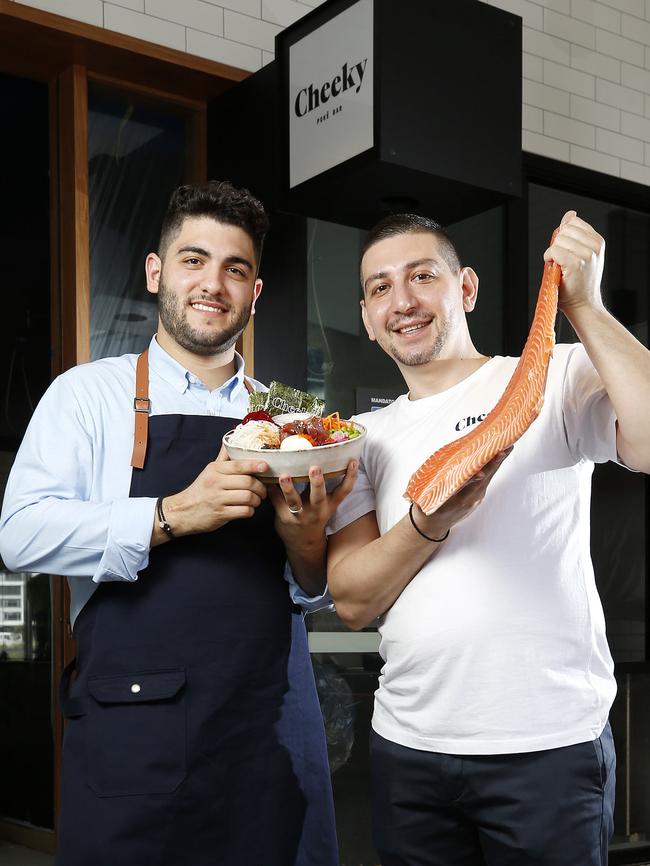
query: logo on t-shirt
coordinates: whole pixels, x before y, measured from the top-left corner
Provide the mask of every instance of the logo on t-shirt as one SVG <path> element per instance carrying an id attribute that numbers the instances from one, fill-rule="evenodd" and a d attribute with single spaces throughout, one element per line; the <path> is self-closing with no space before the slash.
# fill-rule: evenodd
<path id="1" fill-rule="evenodd" d="M 486 417 L 487 413 L 484 412 L 477 416 L 470 416 L 460 419 L 456 424 L 454 429 L 459 432 L 466 429 L 483 421 Z"/>

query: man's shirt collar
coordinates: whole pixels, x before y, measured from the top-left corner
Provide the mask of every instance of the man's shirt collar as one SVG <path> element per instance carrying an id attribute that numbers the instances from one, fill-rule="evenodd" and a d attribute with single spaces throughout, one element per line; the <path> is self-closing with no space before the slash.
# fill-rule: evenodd
<path id="1" fill-rule="evenodd" d="M 149 345 L 149 362 L 151 370 L 160 376 L 180 393 L 184 394 L 191 385 L 203 385 L 198 377 L 189 371 L 161 347 L 154 334 Z M 221 392 L 224 397 L 231 400 L 239 387 L 243 387 L 244 373 L 244 359 L 236 351 L 234 356 L 235 368 L 235 373 L 216 390 Z"/>

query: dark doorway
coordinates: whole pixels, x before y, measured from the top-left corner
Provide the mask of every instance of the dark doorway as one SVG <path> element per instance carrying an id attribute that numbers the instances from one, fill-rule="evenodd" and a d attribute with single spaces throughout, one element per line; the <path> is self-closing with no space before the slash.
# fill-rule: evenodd
<path id="1" fill-rule="evenodd" d="M 47 85 L 0 74 L 0 108 L 3 118 L 3 135 L 0 140 L 0 187 L 2 198 L 0 213 L 0 248 L 2 255 L 2 314 L 0 328 L 0 357 L 2 408 L 0 423 L 0 446 L 7 451 L 15 450 L 21 439 L 35 405 L 49 383 L 51 377 L 49 199 L 49 137 Z"/>
<path id="2" fill-rule="evenodd" d="M 0 251 L 2 290 L 2 313 L 0 323 L 0 492 L 3 497 L 9 471 L 34 408 L 51 379 L 51 359 L 49 122 L 47 85 L 0 74 L 0 109 L 3 119 L 3 134 L 0 140 Z M 0 762 L 3 783 L 0 787 L 0 818 L 52 829 L 53 825 L 53 743 L 51 719 L 51 622 L 50 583 L 48 575 L 9 572 L 0 560 Z"/>

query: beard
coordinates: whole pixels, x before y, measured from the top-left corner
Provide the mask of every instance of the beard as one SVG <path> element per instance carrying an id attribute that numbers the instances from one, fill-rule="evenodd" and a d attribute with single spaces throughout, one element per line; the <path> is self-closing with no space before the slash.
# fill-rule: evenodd
<path id="1" fill-rule="evenodd" d="M 412 350 L 398 348 L 393 339 L 392 330 L 385 335 L 380 342 L 381 347 L 397 362 L 405 366 L 418 366 L 426 364 L 433 360 L 437 359 L 447 343 L 449 335 L 452 329 L 452 318 L 441 319 L 437 317 L 432 317 L 432 321 L 437 322 L 438 326 L 433 343 L 427 346 L 416 348 Z"/>
<path id="2" fill-rule="evenodd" d="M 207 328 L 200 329 L 192 327 L 188 321 L 186 309 L 181 300 L 167 286 L 161 277 L 158 294 L 158 310 L 161 322 L 167 332 L 182 348 L 195 354 L 208 356 L 226 351 L 233 347 L 248 323 L 251 315 L 252 301 L 232 316 L 233 310 L 230 305 L 220 301 L 228 310 L 229 321 L 219 328 Z"/>

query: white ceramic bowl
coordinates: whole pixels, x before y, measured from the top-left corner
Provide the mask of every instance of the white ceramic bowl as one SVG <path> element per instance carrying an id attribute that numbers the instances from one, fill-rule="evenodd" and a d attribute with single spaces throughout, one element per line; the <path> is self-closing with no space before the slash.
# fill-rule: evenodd
<path id="1" fill-rule="evenodd" d="M 350 461 L 360 457 L 365 439 L 366 427 L 356 422 L 347 422 L 360 431 L 360 435 L 352 439 L 299 451 L 285 451 L 278 449 L 250 450 L 232 446 L 228 443 L 233 431 L 226 433 L 222 441 L 231 460 L 264 460 L 270 468 L 264 473 L 257 473 L 257 477 L 266 482 L 275 483 L 281 474 L 289 474 L 296 481 L 307 481 L 309 468 L 314 465 L 320 466 L 326 478 L 344 474 Z"/>

